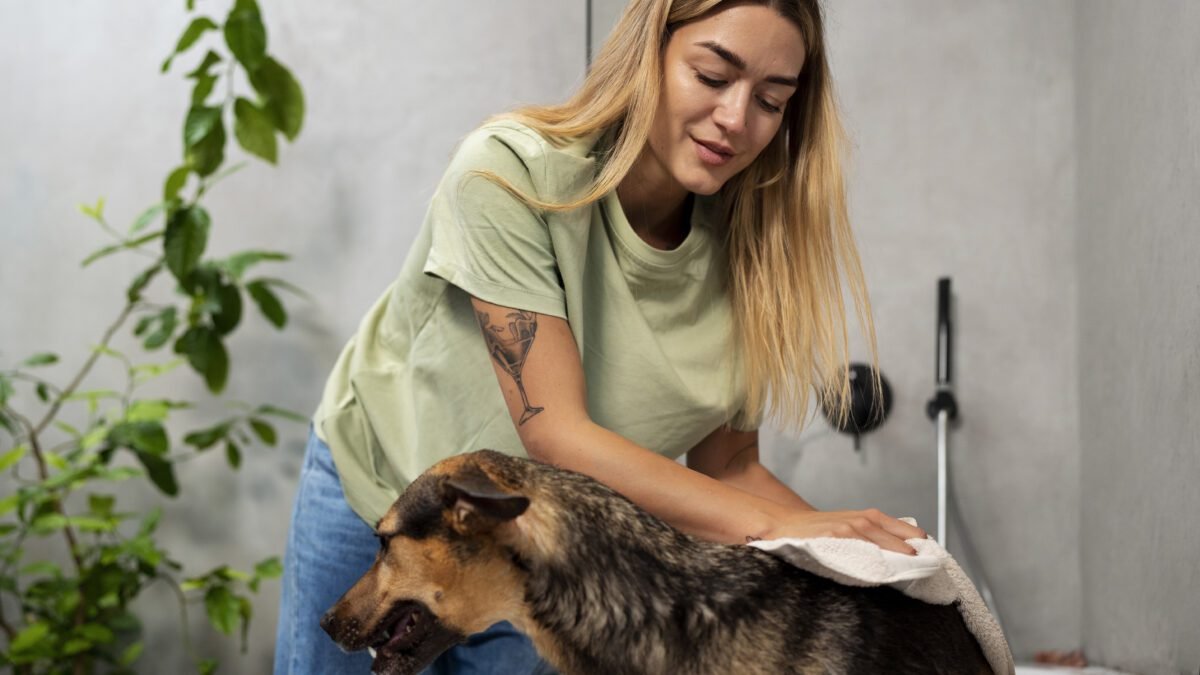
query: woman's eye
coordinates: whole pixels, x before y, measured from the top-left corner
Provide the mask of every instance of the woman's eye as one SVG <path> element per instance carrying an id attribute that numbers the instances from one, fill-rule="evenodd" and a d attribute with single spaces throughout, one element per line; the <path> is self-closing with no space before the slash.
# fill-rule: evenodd
<path id="1" fill-rule="evenodd" d="M 717 88 L 727 83 L 725 81 L 709 77 L 697 71 L 696 74 L 697 79 L 706 86 Z"/>
<path id="2" fill-rule="evenodd" d="M 777 106 L 764 99 L 759 98 L 759 102 L 763 109 L 769 112 L 774 113 L 778 113 L 782 112 L 782 106 Z"/>

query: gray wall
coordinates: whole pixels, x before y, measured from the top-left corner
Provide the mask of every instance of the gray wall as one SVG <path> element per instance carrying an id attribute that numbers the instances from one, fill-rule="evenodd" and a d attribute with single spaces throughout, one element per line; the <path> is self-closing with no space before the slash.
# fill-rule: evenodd
<path id="1" fill-rule="evenodd" d="M 1077 9 L 1075 66 L 1077 89 L 1079 324 L 1083 603 L 1083 637 L 1090 656 L 1137 673 L 1196 673 L 1200 667 L 1200 539 L 1197 535 L 1200 491 L 1200 225 L 1200 4 L 1188 1 L 1153 3 L 1153 9 L 1126 1 L 1079 2 Z"/>
<path id="2" fill-rule="evenodd" d="M 279 169 L 255 161 L 213 190 L 208 206 L 215 222 L 209 250 L 218 256 L 246 248 L 273 248 L 293 253 L 294 261 L 271 271 L 308 290 L 313 301 L 288 300 L 292 323 L 283 339 L 251 312 L 230 345 L 234 364 L 228 397 L 257 403 L 271 400 L 307 414 L 314 408 L 328 370 L 363 313 L 395 275 L 424 214 L 425 207 L 457 139 L 487 116 L 520 103 L 561 99 L 580 81 L 585 67 L 585 4 L 558 0 L 457 0 L 432 3 L 342 2 L 260 0 L 268 23 L 270 49 L 294 70 L 308 97 L 308 119 L 296 145 L 282 147 Z M 203 52 L 182 59 L 170 75 L 159 76 L 158 67 L 185 26 L 184 1 L 86 0 L 71 3 L 0 1 L 0 167 L 0 363 L 10 364 L 37 350 L 59 351 L 64 362 L 46 372 L 64 384 L 119 309 L 125 287 L 144 260 L 105 259 L 82 273 L 77 263 L 106 241 L 99 228 L 78 214 L 74 205 L 105 195 L 111 220 L 121 230 L 160 193 L 162 179 L 178 161 L 188 87 L 180 76 Z M 239 474 L 229 473 L 220 454 L 203 457 L 181 469 L 185 494 L 168 506 L 161 540 L 195 575 L 225 561 L 244 570 L 263 557 L 282 553 L 306 429 L 297 425 L 284 428 L 282 449 L 249 451 Z M 279 584 L 270 582 L 259 595 L 248 656 L 238 657 L 236 640 L 223 640 L 204 627 L 202 605 L 191 609 L 197 645 L 222 658 L 224 673 L 269 673 Z M 149 589 L 141 605 L 147 613 L 149 644 L 140 665 L 142 672 L 188 672 L 178 637 L 178 606 L 164 585 Z M 159 388 L 158 394 L 207 402 L 189 421 L 197 426 L 226 412 L 186 374 Z M 105 366 L 90 386 L 112 386 L 120 370 Z M 199 9 L 221 16 L 231 2 L 197 2 Z M 146 505 L 155 497 L 126 487 L 121 494 Z M 136 353 L 131 340 L 118 343 Z"/>

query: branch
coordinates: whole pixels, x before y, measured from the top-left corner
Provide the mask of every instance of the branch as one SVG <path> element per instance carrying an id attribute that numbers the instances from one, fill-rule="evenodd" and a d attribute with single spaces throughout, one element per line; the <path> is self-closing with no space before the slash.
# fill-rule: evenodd
<path id="1" fill-rule="evenodd" d="M 49 423 L 53 420 L 65 399 L 76 390 L 101 354 L 101 349 L 95 349 L 80 371 L 68 386 L 61 392 L 43 418 L 32 430 L 32 436 L 41 433 Z M 129 301 L 116 320 L 105 332 L 100 343 L 100 347 L 107 347 L 112 337 L 132 312 L 136 303 Z"/>

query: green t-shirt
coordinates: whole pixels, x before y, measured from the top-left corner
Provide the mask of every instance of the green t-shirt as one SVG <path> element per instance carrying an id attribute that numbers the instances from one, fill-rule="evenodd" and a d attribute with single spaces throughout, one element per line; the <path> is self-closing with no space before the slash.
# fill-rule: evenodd
<path id="1" fill-rule="evenodd" d="M 336 362 L 313 420 L 319 437 L 330 446 L 350 506 L 369 523 L 377 521 L 407 484 L 440 459 L 485 447 L 524 457 L 524 449 L 503 398 L 468 295 L 491 303 L 568 319 L 584 366 L 589 416 L 598 424 L 662 455 L 677 458 L 722 424 L 753 429 L 757 422 L 741 413 L 746 391 L 730 345 L 732 325 L 720 228 L 714 224 L 716 198 L 695 197 L 687 239 L 674 250 L 655 250 L 633 231 L 614 192 L 589 207 L 541 216 L 484 177 L 467 175 L 471 169 L 490 169 L 541 200 L 557 202 L 578 194 L 594 178 L 598 165 L 590 154 L 601 139 L 598 134 L 559 148 L 519 122 L 489 122 L 462 141 L 435 193 L 418 236 L 399 275 L 365 317 Z M 532 405 L 554 405 L 533 397 Z"/>

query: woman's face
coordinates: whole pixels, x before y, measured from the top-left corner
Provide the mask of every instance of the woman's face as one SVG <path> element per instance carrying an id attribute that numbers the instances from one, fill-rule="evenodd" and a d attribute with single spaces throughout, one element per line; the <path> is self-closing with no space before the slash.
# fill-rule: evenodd
<path id="1" fill-rule="evenodd" d="M 803 38 L 798 28 L 769 7 L 750 4 L 737 4 L 677 28 L 666 46 L 663 63 L 663 88 L 648 142 L 651 162 L 664 186 L 706 195 L 715 193 L 730 178 L 748 166 L 771 141 L 783 121 L 783 110 L 794 91 L 804 60 Z"/>

